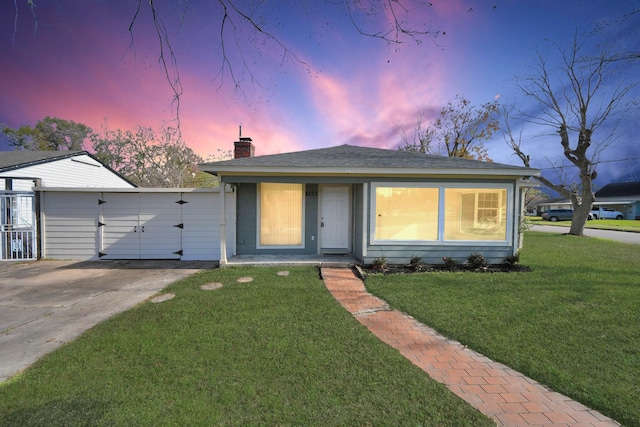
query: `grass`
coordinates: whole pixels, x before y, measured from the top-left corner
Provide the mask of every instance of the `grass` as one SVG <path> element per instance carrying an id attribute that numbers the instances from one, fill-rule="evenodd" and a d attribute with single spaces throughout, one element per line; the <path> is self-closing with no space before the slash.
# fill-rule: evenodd
<path id="1" fill-rule="evenodd" d="M 537 380 L 555 390 L 571 397 L 629 426 L 640 426 L 640 269 L 640 246 L 604 240 L 535 232 L 527 232 L 521 262 L 534 270 L 528 273 L 424 273 L 409 275 L 371 275 L 366 280 L 366 286 L 373 293 L 389 302 L 393 307 L 408 313 L 447 336 L 460 342 Z"/>
<path id="2" fill-rule="evenodd" d="M 314 268 L 289 268 L 290 276 L 280 277 L 274 268 L 219 269 L 196 274 L 165 289 L 177 295 L 173 299 L 157 304 L 146 302 L 95 327 L 79 338 L 43 358 L 24 373 L 0 386 L 0 426 L 78 426 L 125 425 L 148 426 L 201 425 L 493 425 L 489 420 L 372 335 L 331 297 Z M 202 291 L 199 285 L 213 282 L 224 283 L 220 290 Z M 240 276 L 253 276 L 252 283 L 236 283 Z"/>
<path id="3" fill-rule="evenodd" d="M 633 232 L 640 232 L 640 220 L 626 220 L 604 219 L 600 219 L 596 220 L 590 220 L 585 224 L 585 228 Z M 539 217 L 528 217 L 532 224 L 558 226 L 571 227 L 571 221 L 557 221 L 559 222 L 544 221 Z"/>

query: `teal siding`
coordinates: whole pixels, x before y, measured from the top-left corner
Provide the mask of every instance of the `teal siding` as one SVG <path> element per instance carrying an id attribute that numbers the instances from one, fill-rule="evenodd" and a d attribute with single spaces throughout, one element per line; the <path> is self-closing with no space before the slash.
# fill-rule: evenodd
<path id="1" fill-rule="evenodd" d="M 367 256 L 362 260 L 366 264 L 372 264 L 376 258 L 384 256 L 389 264 L 408 264 L 411 258 L 415 256 L 420 257 L 422 261 L 428 264 L 443 264 L 443 257 L 453 258 L 457 260 L 462 264 L 473 253 L 480 253 L 486 258 L 488 262 L 493 264 L 502 263 L 505 257 L 513 254 L 511 245 L 497 246 L 482 246 L 475 242 L 472 244 L 460 244 L 452 245 L 448 244 L 438 245 L 432 247 L 420 246 L 375 245 L 368 247 Z"/>
<path id="2" fill-rule="evenodd" d="M 262 177 L 225 176 L 223 181 L 237 184 L 237 208 L 236 253 L 240 255 L 247 254 L 318 254 L 318 239 L 319 185 L 331 183 L 353 184 L 352 253 L 366 264 L 370 264 L 377 258 L 384 256 L 389 263 L 399 264 L 408 263 L 413 256 L 421 257 L 424 262 L 431 264 L 442 263 L 442 257 L 452 257 L 463 263 L 471 253 L 481 253 L 492 263 L 502 263 L 505 257 L 514 253 L 513 244 L 518 241 L 513 235 L 508 243 L 492 242 L 485 245 L 480 242 L 431 242 L 425 245 L 384 244 L 371 242 L 371 218 L 369 214 L 372 204 L 372 183 L 388 182 L 399 183 L 463 183 L 471 185 L 486 184 L 508 184 L 512 192 L 508 211 L 517 208 L 518 196 L 515 191 L 515 181 L 508 179 L 478 179 L 474 180 L 433 178 L 411 179 L 367 177 L 270 177 L 266 179 Z M 257 249 L 257 183 L 262 181 L 275 182 L 293 182 L 306 184 L 304 248 L 298 249 Z M 366 195 L 363 187 L 366 182 Z"/>
<path id="3" fill-rule="evenodd" d="M 236 189 L 236 199 L 237 203 L 236 210 L 237 214 L 236 233 L 236 253 L 240 255 L 250 254 L 254 254 L 256 249 L 256 241 L 257 195 L 257 184 L 240 184 Z"/>
<path id="4" fill-rule="evenodd" d="M 304 237 L 305 241 L 304 248 L 271 249 L 257 248 L 257 183 L 244 183 L 236 186 L 237 198 L 236 252 L 238 255 L 257 254 L 317 254 L 318 200 L 318 184 L 306 184 L 305 209 L 305 228 Z"/>

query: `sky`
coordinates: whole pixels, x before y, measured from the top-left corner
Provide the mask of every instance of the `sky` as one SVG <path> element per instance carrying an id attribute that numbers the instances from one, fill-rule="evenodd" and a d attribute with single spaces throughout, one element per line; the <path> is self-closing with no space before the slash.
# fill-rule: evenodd
<path id="1" fill-rule="evenodd" d="M 294 0 L 286 1 L 239 1 L 233 2 L 274 38 L 256 32 L 231 10 L 221 32 L 223 12 L 217 0 L 156 0 L 157 15 L 170 45 L 160 46 L 148 1 L 121 0 L 35 0 L 32 10 L 27 0 L 0 3 L 0 123 L 15 128 L 52 116 L 85 124 L 99 132 L 103 126 L 125 130 L 141 126 L 157 128 L 179 124 L 185 143 L 204 158 L 232 149 L 242 127 L 242 137 L 252 137 L 257 156 L 346 144 L 394 149 L 402 142 L 402 132 L 412 134 L 420 115 L 427 124 L 448 101 L 462 95 L 477 106 L 494 100 L 529 111 L 537 109 L 517 88 L 517 77 L 530 75 L 538 52 L 553 62 L 553 44 L 566 47 L 576 32 L 583 33 L 640 8 L 640 0 L 432 0 L 430 7 L 421 7 L 418 0 L 401 0 L 393 10 L 414 29 L 441 32 L 436 38 L 423 37 L 420 43 L 405 37 L 399 46 L 359 34 L 358 29 L 379 33 L 389 25 L 389 8 L 376 15 L 367 14 L 369 1 L 361 2 L 362 10 L 353 10 L 354 25 L 343 2 Z M 640 117 L 637 103 L 626 110 L 613 143 L 603 154 L 596 185 L 601 187 L 609 182 L 640 181 L 640 147 L 631 130 Z M 531 153 L 532 165 L 554 176 L 549 164 L 563 161 L 557 136 L 550 129 L 528 125 L 523 128 L 524 146 Z M 621 47 L 640 52 L 640 12 L 633 19 L 602 27 Z M 495 162 L 522 165 L 498 134 L 484 145 Z M 638 62 L 623 68 L 615 84 L 638 81 Z M 177 104 L 167 77 L 174 82 L 179 75 L 181 95 Z M 168 66 L 168 75 L 158 60 L 162 51 Z M 0 150 L 11 149 L 0 139 Z M 636 89 L 627 98 L 638 100 Z M 398 4 L 406 6 L 408 14 L 397 8 Z"/>

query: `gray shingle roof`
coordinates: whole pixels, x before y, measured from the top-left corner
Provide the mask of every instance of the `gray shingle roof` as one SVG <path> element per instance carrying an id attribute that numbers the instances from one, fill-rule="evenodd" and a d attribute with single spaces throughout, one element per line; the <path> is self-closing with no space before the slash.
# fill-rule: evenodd
<path id="1" fill-rule="evenodd" d="M 235 171 L 246 168 L 247 173 L 254 168 L 312 169 L 331 168 L 370 169 L 433 169 L 437 170 L 452 169 L 479 170 L 499 172 L 509 170 L 520 170 L 523 175 L 536 175 L 540 172 L 536 169 L 531 169 L 517 166 L 486 162 L 403 151 L 353 146 L 347 144 L 334 147 L 279 154 L 260 156 L 208 163 L 201 165 L 202 169 L 211 172 L 233 169 Z"/>
<path id="2" fill-rule="evenodd" d="M 640 197 L 640 182 L 625 182 L 621 183 L 611 183 L 606 185 L 595 194 L 597 198 L 632 197 Z"/>
<path id="3" fill-rule="evenodd" d="M 70 157 L 73 157 L 87 153 L 83 151 L 0 151 L 0 172 L 3 172 L 17 169 L 33 165 Z"/>

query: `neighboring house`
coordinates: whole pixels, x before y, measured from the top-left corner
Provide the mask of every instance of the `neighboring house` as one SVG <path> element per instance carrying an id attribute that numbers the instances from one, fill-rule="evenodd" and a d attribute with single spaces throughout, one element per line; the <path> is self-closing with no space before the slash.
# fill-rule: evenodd
<path id="1" fill-rule="evenodd" d="M 623 213 L 626 219 L 640 219 L 640 182 L 625 182 L 623 183 L 611 183 L 606 185 L 596 193 L 596 201 L 593 206 L 610 207 Z"/>
<path id="2" fill-rule="evenodd" d="M 518 250 L 520 242 L 519 227 L 525 189 L 535 185 L 527 178 L 541 174 L 538 169 L 400 151 L 342 145 L 329 148 L 254 157 L 254 147 L 250 138 L 241 138 L 235 145 L 235 159 L 200 165 L 201 170 L 217 175 L 221 182 L 234 188 L 237 214 L 234 237 L 236 252 L 227 249 L 225 235 L 221 239 L 220 261 L 222 265 L 232 255 L 351 254 L 367 265 L 384 256 L 389 263 L 407 263 L 415 255 L 427 263 L 442 263 L 442 257 L 453 257 L 463 262 L 471 253 L 482 253 L 491 263 L 498 263 Z M 220 202 L 222 211 L 227 203 L 223 191 Z"/>
<path id="3" fill-rule="evenodd" d="M 622 183 L 611 183 L 606 185 L 601 189 L 595 193 L 595 200 L 593 204 L 593 208 L 604 207 L 611 208 L 624 214 L 625 219 L 640 219 L 640 182 L 626 182 Z M 572 204 L 567 198 L 553 198 L 536 202 L 536 204 L 532 204 L 531 208 L 536 208 L 539 215 L 540 214 L 551 209 L 572 209 Z"/>
<path id="4" fill-rule="evenodd" d="M 84 151 L 0 151 L 0 260 L 17 260 L 36 259 L 38 254 L 37 235 L 37 219 L 38 213 L 34 187 L 59 187 L 72 188 L 84 187 L 135 188 L 133 184 L 100 162 L 92 155 Z"/>
<path id="5" fill-rule="evenodd" d="M 537 198 L 531 201 L 527 206 L 527 212 L 539 216 L 543 213 L 553 209 L 571 209 L 571 203 L 568 199 L 560 197 L 555 198 Z"/>
<path id="6" fill-rule="evenodd" d="M 102 163 L 92 155 L 85 151 L 5 151 L 0 153 L 0 183 L 5 190 L 30 190 L 34 185 L 33 181 L 37 180 L 36 186 L 47 187 L 94 187 L 117 188 L 135 188 L 135 185 Z"/>

